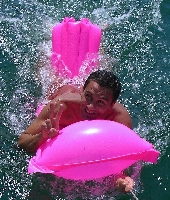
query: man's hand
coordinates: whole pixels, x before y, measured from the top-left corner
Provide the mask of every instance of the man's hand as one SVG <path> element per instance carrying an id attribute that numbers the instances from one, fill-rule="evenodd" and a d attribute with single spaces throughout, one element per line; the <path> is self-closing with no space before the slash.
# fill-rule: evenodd
<path id="1" fill-rule="evenodd" d="M 49 115 L 49 119 L 46 120 L 42 123 L 41 128 L 42 137 L 45 138 L 52 138 L 58 135 L 59 129 L 59 121 L 63 111 L 64 111 L 64 106 L 61 102 L 61 104 L 59 104 L 59 108 L 57 114 L 55 114 L 54 109 L 55 111 L 55 106 L 53 102 L 51 102 L 50 105 Z"/>
<path id="2" fill-rule="evenodd" d="M 118 178 L 115 183 L 115 186 L 117 190 L 123 193 L 127 193 L 132 191 L 134 186 L 134 182 L 133 179 L 127 176 L 127 177 L 122 178 Z"/>

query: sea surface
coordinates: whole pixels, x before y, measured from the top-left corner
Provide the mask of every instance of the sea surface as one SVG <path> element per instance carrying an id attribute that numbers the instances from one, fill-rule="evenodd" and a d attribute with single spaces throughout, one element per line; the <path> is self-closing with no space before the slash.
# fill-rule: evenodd
<path id="1" fill-rule="evenodd" d="M 34 200 L 91 199 L 116 199 L 125 200 L 134 199 L 131 194 L 114 196 L 112 192 L 103 193 L 95 190 L 91 182 L 87 183 L 87 187 L 82 187 L 80 191 L 81 183 L 77 182 L 74 188 L 69 189 L 74 183 L 61 179 L 55 180 L 53 176 L 31 175 L 27 173 L 28 162 L 32 155 L 18 149 L 16 145 L 18 137 L 21 133 L 32 121 L 35 117 L 35 110 L 37 105 L 43 98 L 50 78 L 48 74 L 49 63 L 47 58 L 51 52 L 51 31 L 53 26 L 62 21 L 65 16 L 72 17 L 78 20 L 82 18 L 86 17 L 103 29 L 102 47 L 105 53 L 109 57 L 108 62 L 113 66 L 122 83 L 122 92 L 119 99 L 129 111 L 132 117 L 133 123 L 133 129 L 142 137 L 152 143 L 161 154 L 156 165 L 145 163 L 140 174 L 140 179 L 137 186 L 134 191 L 139 200 L 170 200 L 170 146 L 170 127 L 170 58 L 170 0 L 92 0 L 90 1 L 80 0 L 2 0 L 0 2 L 0 166 L 0 199 L 5 200 L 16 200 L 29 199 Z M 40 75 L 38 66 L 43 65 Z M 103 188 L 107 190 L 107 184 Z"/>

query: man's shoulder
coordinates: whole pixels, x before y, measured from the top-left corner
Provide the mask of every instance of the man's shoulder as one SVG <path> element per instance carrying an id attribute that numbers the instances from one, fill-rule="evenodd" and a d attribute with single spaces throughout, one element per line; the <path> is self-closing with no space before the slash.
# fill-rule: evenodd
<path id="1" fill-rule="evenodd" d="M 130 128 L 132 128 L 132 120 L 130 115 L 128 111 L 121 103 L 117 102 L 113 105 L 111 112 L 110 113 L 109 120 L 112 120 L 120 123 L 125 125 Z"/>
<path id="2" fill-rule="evenodd" d="M 55 98 L 53 101 L 57 101 L 58 103 L 58 101 L 66 103 L 66 104 L 71 103 L 77 102 L 77 103 L 81 101 L 81 94 L 77 92 L 71 93 L 73 92 L 67 92 L 69 93 L 64 93 L 56 97 Z"/>
<path id="3" fill-rule="evenodd" d="M 113 105 L 112 109 L 113 111 L 114 112 L 118 114 L 129 114 L 128 110 L 121 104 L 122 103 L 117 102 Z"/>
<path id="4" fill-rule="evenodd" d="M 72 94 L 80 93 L 79 94 L 82 92 L 82 88 L 81 87 L 79 88 L 75 86 L 71 85 L 65 85 L 59 88 L 55 91 L 53 91 L 53 93 L 47 98 L 50 100 L 61 98 L 59 97 L 64 95 L 65 97 L 66 95 L 71 93 Z"/>

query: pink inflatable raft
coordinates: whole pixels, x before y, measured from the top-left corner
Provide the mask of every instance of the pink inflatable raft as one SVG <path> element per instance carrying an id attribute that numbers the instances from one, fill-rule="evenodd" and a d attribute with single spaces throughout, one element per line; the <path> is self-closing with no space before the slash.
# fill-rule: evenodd
<path id="1" fill-rule="evenodd" d="M 101 37 L 101 29 L 97 25 L 93 24 L 86 18 L 84 18 L 79 21 L 75 21 L 75 19 L 66 17 L 62 22 L 54 26 L 52 32 L 52 50 L 51 63 L 57 74 L 64 77 L 67 75 L 67 78 L 72 78 L 80 74 L 80 68 L 84 61 L 89 54 L 95 61 L 90 64 L 84 73 L 88 74 L 91 68 L 95 67 L 91 65 L 96 65 L 96 60 L 97 60 L 100 43 Z M 36 117 L 40 113 L 44 106 L 40 104 L 36 111 Z"/>
<path id="2" fill-rule="evenodd" d="M 134 131 L 119 123 L 105 120 L 94 120 L 92 121 L 82 121 L 71 125 L 61 130 L 58 137 L 50 139 L 41 146 L 34 157 L 30 160 L 28 168 L 29 173 L 37 172 L 46 173 L 52 173 L 56 175 L 67 179 L 82 180 L 86 180 L 99 178 L 113 174 L 119 174 L 138 160 L 142 160 L 147 162 L 156 163 L 159 153 L 158 151 L 154 150 L 153 145 L 138 136 Z"/>
<path id="3" fill-rule="evenodd" d="M 29 160 L 28 173 L 38 172 L 45 173 L 52 173 L 58 176 L 68 179 L 83 180 L 87 180 L 99 178 L 113 174 L 118 174 L 138 160 L 142 160 L 147 162 L 156 163 L 159 153 L 158 151 L 154 150 L 153 145 L 143 139 L 142 139 L 132 130 L 121 124 L 112 121 L 100 120 L 96 120 L 92 121 L 84 121 L 73 124 L 61 130 L 59 136 L 55 138 L 47 140 L 37 151 L 35 156 Z M 86 19 L 77 22 L 72 18 L 66 18 L 63 22 L 54 27 L 52 34 L 52 42 L 53 46 L 52 61 L 53 66 L 59 74 L 64 69 L 59 67 L 61 59 L 72 73 L 71 77 L 77 76 L 80 67 L 85 58 L 87 53 L 97 53 L 99 48 L 101 36 L 101 30 Z M 37 110 L 38 115 L 42 107 Z"/>
<path id="4" fill-rule="evenodd" d="M 68 73 L 69 78 L 73 78 L 73 77 L 78 75 L 80 67 L 85 59 L 87 54 L 97 54 L 99 49 L 101 37 L 101 32 L 100 28 L 96 25 L 91 23 L 88 19 L 84 18 L 79 21 L 75 21 L 75 19 L 66 17 L 63 21 L 63 22 L 58 24 L 53 28 L 52 33 L 52 65 L 55 69 L 58 72 L 62 74 L 63 69 L 63 65 L 67 68 L 70 73 L 71 74 Z"/>

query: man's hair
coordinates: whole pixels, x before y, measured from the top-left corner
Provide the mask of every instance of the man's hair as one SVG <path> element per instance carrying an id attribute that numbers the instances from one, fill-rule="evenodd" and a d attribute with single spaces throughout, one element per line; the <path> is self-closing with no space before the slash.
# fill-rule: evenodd
<path id="1" fill-rule="evenodd" d="M 90 81 L 94 81 L 100 85 L 101 87 L 105 87 L 112 90 L 113 92 L 113 102 L 115 102 L 118 98 L 120 94 L 121 88 L 121 84 L 119 80 L 114 74 L 112 71 L 102 70 L 97 70 L 99 71 L 92 72 L 89 76 L 85 82 L 84 87 L 83 85 L 83 89 L 85 89 L 89 83 Z"/>

